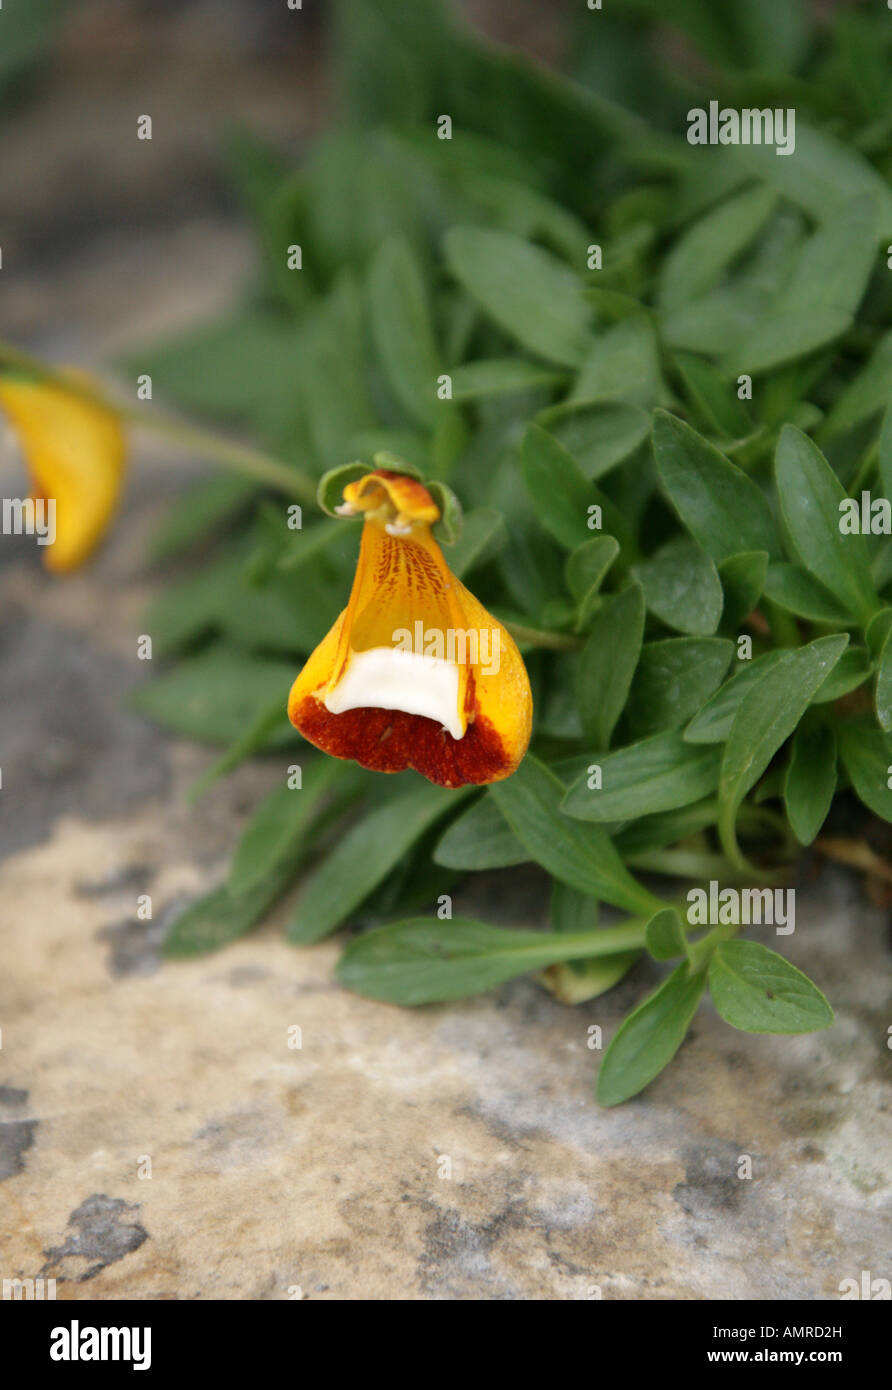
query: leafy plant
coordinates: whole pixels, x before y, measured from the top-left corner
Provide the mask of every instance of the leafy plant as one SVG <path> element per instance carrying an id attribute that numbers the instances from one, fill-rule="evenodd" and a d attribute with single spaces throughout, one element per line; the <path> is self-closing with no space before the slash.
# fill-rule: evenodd
<path id="1" fill-rule="evenodd" d="M 246 427 L 266 448 L 313 476 L 384 449 L 454 488 L 467 514 L 449 563 L 514 631 L 526 656 L 537 702 L 532 751 L 514 777 L 482 791 L 444 792 L 407 773 L 387 778 L 310 755 L 283 716 L 288 682 L 344 604 L 355 558 L 355 532 L 306 508 L 300 532 L 290 529 L 286 506 L 255 486 L 214 479 L 178 500 L 154 548 L 166 561 L 199 550 L 196 566 L 161 592 L 145 628 L 174 664 L 139 693 L 138 705 L 170 730 L 222 745 L 221 772 L 260 750 L 303 768 L 302 790 L 276 789 L 247 824 L 227 882 L 174 923 L 166 948 L 176 956 L 211 949 L 246 931 L 305 873 L 288 939 L 307 944 L 359 917 L 368 928 L 347 946 L 337 973 L 347 988 L 402 1005 L 453 999 L 532 971 L 562 1000 L 591 999 L 620 980 L 644 952 L 673 970 L 624 1021 L 602 1059 L 597 1095 L 610 1106 L 645 1088 L 676 1053 L 705 990 L 731 1027 L 788 1034 L 829 1026 L 833 1014 L 818 988 L 779 956 L 721 919 L 692 924 L 683 886 L 782 884 L 799 846 L 815 843 L 835 796 L 851 794 L 892 822 L 892 536 L 843 530 L 840 504 L 892 483 L 892 306 L 886 246 L 892 239 L 892 132 L 883 85 L 864 81 L 859 54 L 889 54 L 892 32 L 880 12 L 837 10 L 818 30 L 797 0 L 732 8 L 613 1 L 608 15 L 579 8 L 571 75 L 561 76 L 477 41 L 436 0 L 344 0 L 337 6 L 343 118 L 295 172 L 246 132 L 232 140 L 232 164 L 260 244 L 257 280 L 246 300 L 221 321 L 139 355 L 137 368 L 182 405 Z M 534 862 L 554 879 L 550 931 L 510 930 L 469 918 L 439 919 L 436 905 L 462 876 Z M 684 141 L 686 108 L 710 100 L 797 107 L 796 155 L 750 146 L 699 149 Z M 672 23 L 698 57 L 682 75 L 658 61 L 641 28 Z M 452 139 L 437 138 L 441 113 L 452 116 Z M 286 268 L 292 246 L 302 248 L 302 269 Z M 599 903 L 622 916 L 599 921 Z"/>

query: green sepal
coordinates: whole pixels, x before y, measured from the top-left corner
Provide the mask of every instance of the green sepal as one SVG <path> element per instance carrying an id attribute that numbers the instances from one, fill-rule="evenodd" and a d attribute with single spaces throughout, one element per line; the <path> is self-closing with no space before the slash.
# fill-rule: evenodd
<path id="1" fill-rule="evenodd" d="M 357 481 L 372 471 L 366 463 L 356 462 L 339 466 L 325 473 L 320 479 L 317 490 L 317 500 L 321 509 L 327 516 L 344 519 L 335 509 L 343 503 L 343 490 L 349 483 Z"/>
<path id="2" fill-rule="evenodd" d="M 452 545 L 458 541 L 462 531 L 463 517 L 461 504 L 451 488 L 439 481 L 431 481 L 424 484 L 440 511 L 440 518 L 432 525 L 432 534 L 441 544 Z"/>

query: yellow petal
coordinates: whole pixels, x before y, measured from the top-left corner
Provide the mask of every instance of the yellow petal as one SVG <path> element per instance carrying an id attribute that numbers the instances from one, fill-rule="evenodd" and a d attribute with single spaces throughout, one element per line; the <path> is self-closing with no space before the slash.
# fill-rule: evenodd
<path id="1" fill-rule="evenodd" d="M 55 501 L 55 542 L 46 549 L 45 567 L 56 572 L 70 571 L 84 562 L 96 546 L 109 523 L 119 498 L 124 468 L 125 437 L 117 414 L 54 384 L 0 376 L 0 406 L 17 435 L 32 482 L 33 494 Z"/>
<path id="2" fill-rule="evenodd" d="M 395 772 L 412 767 L 434 782 L 446 786 L 492 782 L 511 775 L 523 757 L 530 738 L 532 702 L 528 676 L 513 638 L 449 570 L 429 526 L 439 513 L 429 494 L 416 480 L 377 472 L 344 489 L 348 505 L 365 513 L 359 560 L 348 606 L 303 668 L 289 695 L 289 717 L 306 738 L 333 756 L 353 759 L 373 770 Z"/>

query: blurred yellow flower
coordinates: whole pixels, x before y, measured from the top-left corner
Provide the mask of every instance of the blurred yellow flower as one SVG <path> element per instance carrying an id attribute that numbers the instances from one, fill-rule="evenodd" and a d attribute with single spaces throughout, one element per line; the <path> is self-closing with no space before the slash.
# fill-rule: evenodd
<path id="1" fill-rule="evenodd" d="M 0 374 L 0 407 L 17 437 L 31 479 L 32 497 L 55 501 L 55 539 L 46 549 L 45 566 L 55 572 L 70 571 L 83 563 L 97 545 L 109 523 L 120 497 L 125 458 L 125 437 L 119 417 L 112 410 L 57 383 Z"/>
<path id="2" fill-rule="evenodd" d="M 415 479 L 386 469 L 376 469 L 344 487 L 341 515 L 364 517 L 359 560 L 348 605 L 301 671 L 290 692 L 288 711 L 291 721 L 309 741 L 333 756 L 354 760 L 372 770 L 391 773 L 414 768 L 432 782 L 447 787 L 495 782 L 512 774 L 525 754 L 531 731 L 532 700 L 528 674 L 512 636 L 451 573 L 431 529 L 440 511 L 427 489 Z"/>

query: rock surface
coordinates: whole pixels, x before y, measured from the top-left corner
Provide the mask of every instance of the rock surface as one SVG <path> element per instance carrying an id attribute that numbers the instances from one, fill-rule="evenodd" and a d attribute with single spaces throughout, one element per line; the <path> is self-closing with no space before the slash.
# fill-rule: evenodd
<path id="1" fill-rule="evenodd" d="M 892 1129 L 887 1041 L 888 949 L 879 912 L 865 910 L 851 881 L 829 872 L 799 896 L 796 936 L 783 947 L 827 989 L 838 1011 L 834 1030 L 798 1040 L 737 1035 L 704 1009 L 675 1065 L 642 1097 L 615 1111 L 599 1110 L 591 1094 L 597 1056 L 586 1046 L 592 1022 L 609 1033 L 655 972 L 644 965 L 608 997 L 568 1010 L 525 980 L 473 1001 L 409 1012 L 355 998 L 331 982 L 337 942 L 297 952 L 281 940 L 281 917 L 219 955 L 184 964 L 160 964 L 157 945 L 165 911 L 219 874 L 222 849 L 238 829 L 255 769 L 229 781 L 202 811 L 183 811 L 183 785 L 204 755 L 182 746 L 161 752 L 170 781 L 161 792 L 140 788 L 112 814 L 65 808 L 36 843 L 4 861 L 5 947 L 0 1147 L 4 1275 L 56 1277 L 58 1297 L 236 1298 L 404 1298 L 627 1298 L 832 1298 L 843 1278 L 890 1268 L 889 1194 Z M 135 921 L 135 892 L 151 891 L 160 922 Z M 115 745 L 125 769 L 132 756 L 124 733 Z M 738 1177 L 741 1156 L 752 1158 L 752 1179 Z"/>

